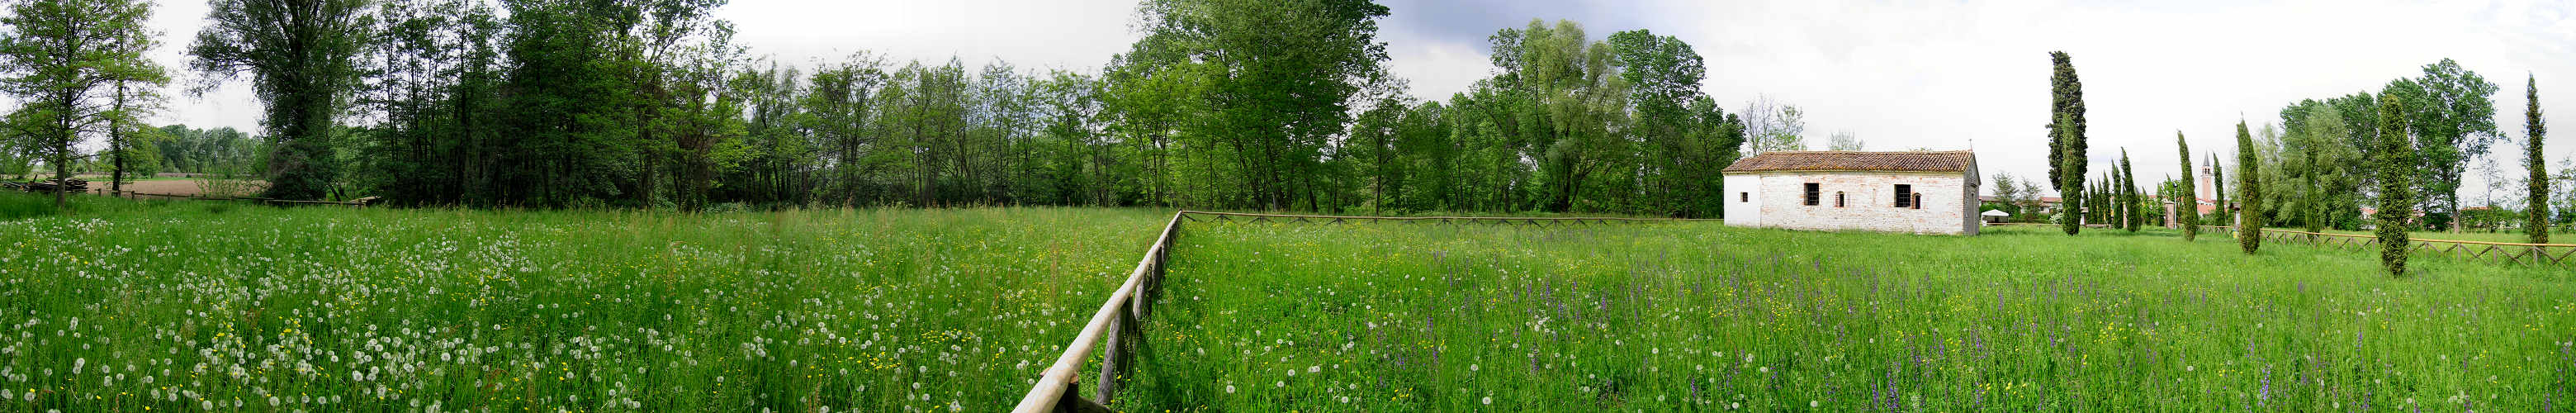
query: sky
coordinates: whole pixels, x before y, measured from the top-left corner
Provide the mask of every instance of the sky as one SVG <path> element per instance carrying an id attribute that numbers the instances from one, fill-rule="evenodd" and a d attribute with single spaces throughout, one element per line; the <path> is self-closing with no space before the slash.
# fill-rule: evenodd
<path id="1" fill-rule="evenodd" d="M 1984 173 L 2045 177 L 2051 51 L 2068 51 L 2084 85 L 2093 170 L 2105 170 L 2126 148 L 2142 182 L 2181 175 L 2173 135 L 2182 132 L 2201 159 L 2215 152 L 2232 164 L 2234 124 L 2278 124 L 2278 109 L 2293 102 L 2377 90 L 2392 79 L 2420 75 L 2422 66 L 2450 57 L 2497 85 L 2498 126 L 2511 140 L 2494 150 L 2510 171 L 2521 154 L 2525 74 L 2539 78 L 2543 107 L 2576 111 L 2576 2 L 2532 0 L 2379 1 L 2371 0 L 2080 2 L 2034 1 L 1597 1 L 1381 0 L 1392 10 L 1378 33 L 1391 54 L 1390 72 L 1410 81 L 1413 96 L 1441 100 L 1490 75 L 1486 37 L 1501 28 L 1525 26 L 1533 19 L 1578 21 L 1594 39 L 1637 28 L 1680 38 L 1705 58 L 1709 69 L 1703 91 L 1735 112 L 1760 95 L 1805 109 L 1810 147 L 1822 149 L 1824 136 L 1837 131 L 1855 133 L 1871 150 L 1974 149 Z M 1133 0 L 941 1 L 737 0 L 716 13 L 738 25 L 737 41 L 777 62 L 800 66 L 866 51 L 895 61 L 956 59 L 976 68 L 1000 59 L 1024 70 L 1096 71 L 1135 40 Z M 200 97 L 175 92 L 162 121 L 255 129 L 259 105 L 244 85 L 234 84 Z M 153 56 L 182 73 L 186 41 L 203 24 L 203 2 L 163 2 L 152 24 L 169 40 Z M 2576 138 L 2559 138 L 2549 151 L 2553 168 L 2576 155 Z M 2476 205 L 2486 185 L 2472 176 L 2462 200 Z"/>

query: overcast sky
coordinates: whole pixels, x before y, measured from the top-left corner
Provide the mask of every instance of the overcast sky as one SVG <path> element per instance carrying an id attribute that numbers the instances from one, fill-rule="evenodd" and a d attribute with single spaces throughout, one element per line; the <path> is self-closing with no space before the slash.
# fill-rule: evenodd
<path id="1" fill-rule="evenodd" d="M 2044 177 L 2050 65 L 2047 51 L 2068 51 L 2084 83 L 2093 158 L 2099 171 L 2127 148 L 2143 182 L 2179 174 L 2172 134 L 2186 133 L 2199 156 L 2232 153 L 2235 122 L 2278 123 L 2278 109 L 2291 102 L 2376 90 L 2394 78 L 2419 75 L 2421 66 L 2449 56 L 2497 84 L 2498 124 L 2514 142 L 2497 145 L 2498 156 L 2519 156 L 2526 73 L 2542 81 L 2543 108 L 2576 114 L 2576 8 L 2564 1 L 2482 0 L 2420 2 L 2376 0 L 2079 2 L 2021 1 L 1543 1 L 1385 0 L 1393 14 L 1382 22 L 1380 38 L 1389 44 L 1392 73 L 1410 80 L 1414 96 L 1440 100 L 1491 74 L 1485 37 L 1502 28 L 1524 26 L 1532 19 L 1579 21 L 1596 40 L 1617 31 L 1643 28 L 1681 38 L 1707 59 L 1710 74 L 1703 90 L 1735 111 L 1760 94 L 1804 108 L 1815 149 L 1831 131 L 1852 131 L 1874 150 L 1975 148 L 1985 172 Z M 954 56 L 973 68 L 1001 58 L 1025 70 L 1096 70 L 1138 37 L 1131 28 L 1135 2 L 1110 0 L 980 1 L 874 1 L 737 0 L 717 13 L 739 27 L 738 41 L 778 61 L 800 65 L 866 50 L 900 60 L 944 61 Z M 237 84 L 201 98 L 175 94 L 165 121 L 255 129 L 259 105 Z M 163 2 L 154 23 L 169 41 L 155 54 L 170 68 L 184 68 L 183 48 L 203 22 L 203 2 Z M 2576 140 L 2561 138 L 2551 148 L 2552 166 L 2576 154 Z M 2481 183 L 2471 182 L 2462 200 L 2479 200 Z"/>

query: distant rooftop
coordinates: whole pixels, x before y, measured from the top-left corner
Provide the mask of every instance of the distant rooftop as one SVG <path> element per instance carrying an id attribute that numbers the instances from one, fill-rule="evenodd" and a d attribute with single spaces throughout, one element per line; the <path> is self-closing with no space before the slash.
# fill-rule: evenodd
<path id="1" fill-rule="evenodd" d="M 1743 159 L 1724 169 L 1725 172 L 1792 171 L 1903 171 L 1926 172 L 1964 172 L 1974 160 L 1973 151 L 1912 151 L 1890 152 L 1834 151 L 1772 151 Z"/>

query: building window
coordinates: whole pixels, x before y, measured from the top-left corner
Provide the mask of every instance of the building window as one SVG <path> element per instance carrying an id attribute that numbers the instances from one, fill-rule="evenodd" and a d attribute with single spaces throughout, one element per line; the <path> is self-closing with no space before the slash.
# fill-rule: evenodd
<path id="1" fill-rule="evenodd" d="M 1846 196 L 1844 192 L 1840 191 L 1836 192 L 1835 205 L 1837 207 L 1846 207 Z"/>
<path id="2" fill-rule="evenodd" d="M 1809 206 L 1816 206 L 1820 204 L 1820 198 L 1821 192 L 1819 183 L 1804 183 L 1804 191 L 1803 204 Z"/>
<path id="3" fill-rule="evenodd" d="M 1749 192 L 1739 192 L 1739 202 L 1749 202 Z"/>
<path id="4" fill-rule="evenodd" d="M 1922 203 L 1921 193 L 1912 193 L 1912 209 L 1921 209 Z"/>
<path id="5" fill-rule="evenodd" d="M 1895 205 L 1896 208 L 1912 208 L 1914 204 L 1912 195 L 1911 186 L 1908 184 L 1898 184 L 1894 186 L 1894 193 L 1896 194 Z"/>

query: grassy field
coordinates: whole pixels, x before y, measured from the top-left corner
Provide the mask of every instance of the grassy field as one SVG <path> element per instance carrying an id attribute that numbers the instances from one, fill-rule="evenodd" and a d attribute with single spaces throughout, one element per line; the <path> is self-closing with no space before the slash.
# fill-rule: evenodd
<path id="1" fill-rule="evenodd" d="M 2421 257 L 2416 279 L 2381 278 L 2370 255 L 2277 244 L 2250 258 L 2216 236 L 2188 244 L 2163 232 L 2056 235 L 2053 228 L 1993 229 L 1977 238 L 1771 231 L 1686 223 L 1551 228 L 1394 224 L 1201 224 L 1184 229 L 1168 284 L 1120 406 L 1136 410 L 1314 411 L 1953 410 L 2566 410 L 2575 397 L 2576 288 L 2566 271 Z M 874 210 L 707 214 L 276 208 L 219 202 L 142 202 L 84 196 L 68 212 L 51 210 L 48 198 L 0 194 L 0 337 L 0 411 L 284 410 L 867 411 L 993 411 L 1012 405 L 1132 265 L 1168 212 L 1088 209 Z"/>
<path id="2" fill-rule="evenodd" d="M 1148 326 L 1147 351 L 1121 406 L 1190 411 L 1646 411 L 1743 409 L 1769 411 L 2242 411 L 2563 411 L 2575 406 L 2576 287 L 2565 268 L 2506 267 L 2465 260 L 2417 257 L 2413 279 L 2389 279 L 2372 255 L 2274 243 L 2250 258 L 2227 239 L 2208 235 L 2190 244 L 2159 229 L 2137 234 L 2095 230 L 2070 238 L 2051 228 L 1991 228 L 1985 236 L 1957 237 L 1744 230 L 1708 222 L 1578 228 L 1357 225 L 1194 224 L 1183 231 L 1163 306 Z"/>
<path id="3" fill-rule="evenodd" d="M 0 225 L 0 346 L 0 411 L 376 410 L 611 411 L 988 411 L 1014 403 L 1133 264 L 1166 214 L 1145 211 L 1058 209 L 840 211 L 683 215 L 621 212 L 497 212 L 323 208 L 283 209 L 204 201 L 163 204 L 89 198 L 74 215 L 55 215 L 19 194 L 0 194 L 0 210 L 18 214 Z"/>

